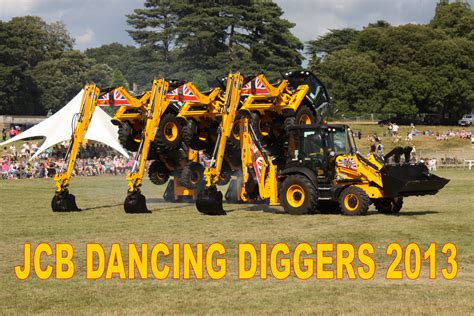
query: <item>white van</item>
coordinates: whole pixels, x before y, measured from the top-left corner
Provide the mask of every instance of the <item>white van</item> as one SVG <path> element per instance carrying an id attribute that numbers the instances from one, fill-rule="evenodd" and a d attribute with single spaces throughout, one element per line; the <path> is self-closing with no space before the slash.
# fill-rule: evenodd
<path id="1" fill-rule="evenodd" d="M 464 126 L 469 126 L 473 124 L 474 122 L 474 113 L 470 113 L 472 114 L 465 114 L 458 122 L 459 125 Z"/>

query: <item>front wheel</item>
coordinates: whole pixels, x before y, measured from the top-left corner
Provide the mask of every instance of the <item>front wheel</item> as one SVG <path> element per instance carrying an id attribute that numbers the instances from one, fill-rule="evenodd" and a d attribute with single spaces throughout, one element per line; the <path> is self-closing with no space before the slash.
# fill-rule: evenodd
<path id="1" fill-rule="evenodd" d="M 339 206 L 340 204 L 342 214 L 351 216 L 362 215 L 366 215 L 370 204 L 370 200 L 368 196 L 365 191 L 358 187 L 354 186 L 350 186 L 343 190 L 339 198 Z"/>
<path id="2" fill-rule="evenodd" d="M 316 211 L 318 202 L 318 192 L 314 184 L 307 178 L 301 175 L 288 175 L 281 185 L 280 197 L 281 203 L 287 213 L 294 215 L 299 215 L 313 213 Z"/>
<path id="3" fill-rule="evenodd" d="M 200 185 L 204 183 L 204 168 L 200 163 L 194 162 L 189 162 L 183 169 L 180 176 L 180 181 L 179 181 L 181 185 L 189 189 L 195 189 Z"/>
<path id="4" fill-rule="evenodd" d="M 156 185 L 161 185 L 167 182 L 170 176 L 170 172 L 169 171 L 160 161 L 156 160 L 150 164 L 148 171 L 149 178 L 152 183 Z"/>

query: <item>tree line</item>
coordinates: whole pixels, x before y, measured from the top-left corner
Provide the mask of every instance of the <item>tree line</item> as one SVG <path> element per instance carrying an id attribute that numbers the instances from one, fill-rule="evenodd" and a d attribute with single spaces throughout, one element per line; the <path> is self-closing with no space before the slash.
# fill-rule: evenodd
<path id="1" fill-rule="evenodd" d="M 74 40 L 61 22 L 47 23 L 38 17 L 16 17 L 9 21 L 0 21 L 0 114 L 42 115 L 50 110 L 56 111 L 69 101 L 86 82 L 95 82 L 101 87 L 124 85 L 131 89 L 136 85 L 139 91 L 149 88 L 152 78 L 163 76 L 170 79 L 193 80 L 202 90 L 216 85 L 215 78 L 235 69 L 249 75 L 264 72 L 274 80 L 280 78 L 280 72 L 300 68 L 304 59 L 302 53 L 305 48 L 309 59 L 308 67 L 319 76 L 327 87 L 341 113 L 379 113 L 462 113 L 472 111 L 474 103 L 474 13 L 465 1 L 440 0 L 430 24 L 392 26 L 383 20 L 370 24 L 361 30 L 349 29 L 332 30 L 305 45 L 290 32 L 295 24 L 283 18 L 283 10 L 274 2 L 265 0 L 217 1 L 196 2 L 192 1 L 146 0 L 142 8 L 137 8 L 127 16 L 128 32 L 137 45 L 132 46 L 113 43 L 81 52 L 73 49 Z"/>

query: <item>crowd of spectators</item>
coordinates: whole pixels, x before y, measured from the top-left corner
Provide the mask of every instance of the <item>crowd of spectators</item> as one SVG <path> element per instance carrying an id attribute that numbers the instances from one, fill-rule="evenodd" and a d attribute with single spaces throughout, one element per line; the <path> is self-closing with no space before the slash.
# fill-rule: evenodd
<path id="1" fill-rule="evenodd" d="M 471 131 L 462 129 L 463 130 L 456 130 L 450 129 L 446 131 L 441 133 L 438 133 L 440 132 L 428 134 L 435 136 L 437 140 L 441 141 L 442 140 L 446 140 L 454 138 L 465 139 L 472 139 L 473 136 Z"/>
<path id="2" fill-rule="evenodd" d="M 19 150 L 13 145 L 8 148 L 4 146 L 0 160 L 0 170 L 2 179 L 16 179 L 53 177 L 62 168 L 66 168 L 64 158 L 68 146 L 67 142 L 48 149 L 35 158 L 31 160 L 30 159 L 38 149 L 38 142 L 26 142 L 21 145 Z M 123 175 L 129 172 L 132 167 L 132 160 L 128 159 L 118 154 L 110 148 L 100 144 L 88 144 L 82 147 L 75 162 L 73 176 L 96 176 L 104 174 Z"/>

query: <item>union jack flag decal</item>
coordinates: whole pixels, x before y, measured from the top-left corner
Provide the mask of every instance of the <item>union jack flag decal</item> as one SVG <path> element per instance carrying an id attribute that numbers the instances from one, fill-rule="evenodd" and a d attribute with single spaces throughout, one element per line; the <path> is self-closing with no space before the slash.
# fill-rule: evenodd
<path id="1" fill-rule="evenodd" d="M 114 89 L 106 93 L 102 94 L 104 95 L 99 96 L 98 103 L 99 106 L 125 106 L 130 105 L 126 98 L 118 91 L 118 90 Z"/>
<path id="2" fill-rule="evenodd" d="M 259 77 L 256 77 L 250 81 L 243 86 L 241 95 L 264 95 L 269 94 L 269 92 Z"/>
<path id="3" fill-rule="evenodd" d="M 249 137 L 249 147 L 253 162 L 252 162 L 256 177 L 257 182 L 260 182 L 260 177 L 263 167 L 263 157 L 260 151 L 253 141 L 251 137 Z"/>
<path id="4" fill-rule="evenodd" d="M 357 170 L 357 166 L 355 161 L 354 158 L 341 158 L 337 163 L 338 167 L 352 170 L 356 171 Z"/>
<path id="5" fill-rule="evenodd" d="M 167 97 L 170 102 L 198 102 L 199 98 L 193 93 L 190 87 L 186 84 L 183 85 L 173 90 L 167 94 Z"/>

